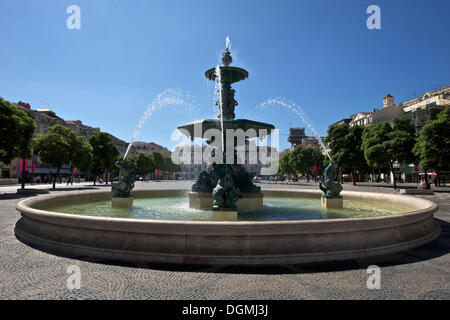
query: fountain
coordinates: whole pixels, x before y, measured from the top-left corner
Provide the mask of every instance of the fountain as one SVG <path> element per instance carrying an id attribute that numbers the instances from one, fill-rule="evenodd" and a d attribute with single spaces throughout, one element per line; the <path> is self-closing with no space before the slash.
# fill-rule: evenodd
<path id="1" fill-rule="evenodd" d="M 248 136 L 239 145 L 238 138 L 228 142 L 226 131 L 240 129 L 247 132 L 255 132 L 257 137 L 263 137 L 274 129 L 274 125 L 245 119 L 236 119 L 235 108 L 238 104 L 234 97 L 236 92 L 230 85 L 248 78 L 249 73 L 244 69 L 231 66 L 232 58 L 229 48 L 229 38 L 227 38 L 227 46 L 222 54 L 222 60 L 223 66 L 217 66 L 206 71 L 205 75 L 208 80 L 215 81 L 219 99 L 216 103 L 219 107 L 220 113 L 216 119 L 206 119 L 178 126 L 179 130 L 183 133 L 188 134 L 191 139 L 198 138 L 204 138 L 206 132 L 211 129 L 219 129 L 221 133 L 221 147 L 219 151 L 221 155 L 220 163 L 213 163 L 208 170 L 201 173 L 193 186 L 189 198 L 189 208 L 220 211 L 216 216 L 224 218 L 236 219 L 238 211 L 261 209 L 263 205 L 261 189 L 253 184 L 252 177 L 243 166 L 237 163 L 236 148 L 243 147 L 248 143 Z M 227 152 L 233 152 L 232 163 L 228 163 Z M 214 139 L 205 141 L 209 144 L 215 141 Z"/>
<path id="2" fill-rule="evenodd" d="M 15 208 L 22 214 L 15 226 L 15 235 L 21 241 L 35 248 L 59 255 L 101 261 L 124 261 L 136 263 L 163 263 L 217 265 L 272 265 L 305 263 L 352 259 L 393 253 L 419 246 L 434 240 L 440 235 L 440 228 L 432 214 L 439 208 L 431 201 L 406 195 L 349 191 L 342 191 L 342 186 L 334 181 L 336 171 L 331 163 L 325 170 L 318 186 L 322 190 L 264 188 L 264 200 L 261 188 L 254 185 L 250 174 L 236 160 L 236 149 L 247 144 L 247 138 L 237 140 L 235 135 L 228 135 L 229 130 L 255 131 L 254 137 L 262 137 L 275 128 L 271 124 L 235 118 L 235 108 L 237 104 L 231 84 L 248 78 L 248 72 L 241 68 L 230 66 L 232 59 L 228 45 L 222 56 L 223 65 L 205 72 L 207 79 L 217 81 L 219 118 L 202 120 L 178 126 L 179 131 L 191 138 L 205 138 L 208 147 L 214 146 L 214 161 L 206 171 L 202 172 L 190 190 L 155 188 L 143 190 L 133 190 L 132 170 L 123 160 L 116 163 L 120 170 L 120 178 L 111 191 L 99 190 L 72 191 L 28 198 L 19 202 Z M 151 111 L 151 107 L 137 127 L 136 136 Z M 208 135 L 209 128 L 218 131 L 219 135 Z"/>

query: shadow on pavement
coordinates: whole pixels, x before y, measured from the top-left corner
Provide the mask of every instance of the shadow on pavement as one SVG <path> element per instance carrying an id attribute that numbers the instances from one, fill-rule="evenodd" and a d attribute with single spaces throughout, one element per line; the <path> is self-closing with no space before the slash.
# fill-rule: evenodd
<path id="1" fill-rule="evenodd" d="M 180 272 L 217 273 L 240 274 L 286 274 L 319 273 L 365 269 L 372 265 L 376 265 L 381 268 L 384 267 L 409 264 L 432 259 L 437 258 L 450 253 L 450 223 L 436 218 L 441 228 L 441 235 L 434 241 L 416 248 L 392 254 L 348 260 L 294 265 L 275 265 L 253 266 L 225 265 L 218 266 L 202 265 L 186 265 L 168 264 L 138 263 L 118 261 L 103 260 L 78 256 L 61 256 L 63 257 L 72 258 L 88 262 L 133 268 L 141 268 Z"/>
<path id="2" fill-rule="evenodd" d="M 99 189 L 98 186 L 85 186 L 83 187 L 59 187 L 61 188 L 56 187 L 55 189 L 49 189 L 50 192 L 67 191 L 72 191 L 89 190 L 94 190 Z"/>
<path id="3" fill-rule="evenodd" d="M 7 200 L 27 198 L 32 197 L 38 195 L 36 194 L 26 194 L 8 193 L 2 193 L 4 194 L 0 194 L 0 200 Z"/>

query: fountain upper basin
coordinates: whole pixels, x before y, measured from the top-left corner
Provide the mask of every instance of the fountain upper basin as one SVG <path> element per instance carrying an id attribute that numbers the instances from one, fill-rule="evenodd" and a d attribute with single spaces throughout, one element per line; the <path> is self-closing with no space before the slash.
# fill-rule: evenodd
<path id="1" fill-rule="evenodd" d="M 231 84 L 245 79 L 249 76 L 248 72 L 244 69 L 238 67 L 223 66 L 219 67 L 221 79 L 222 80 Z M 210 80 L 215 81 L 217 76 L 216 72 L 216 68 L 211 68 L 205 72 L 205 76 Z"/>
<path id="2" fill-rule="evenodd" d="M 270 134 L 275 127 L 271 124 L 245 119 L 237 119 L 229 120 L 223 119 L 223 129 L 234 129 L 232 130 L 241 129 L 245 131 L 249 129 L 254 129 L 255 131 L 256 137 L 265 137 L 264 131 L 260 130 L 265 130 L 266 134 Z M 203 138 L 205 132 L 209 129 L 221 129 L 221 121 L 218 117 L 213 119 L 207 119 L 196 121 L 178 126 L 177 128 L 187 130 L 192 138 L 196 137 L 199 138 Z M 194 128 L 202 128 L 197 132 Z"/>

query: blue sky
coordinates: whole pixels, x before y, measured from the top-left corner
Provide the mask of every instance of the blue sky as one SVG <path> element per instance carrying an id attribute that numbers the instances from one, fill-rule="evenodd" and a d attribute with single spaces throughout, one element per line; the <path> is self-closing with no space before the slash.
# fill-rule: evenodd
<path id="1" fill-rule="evenodd" d="M 181 123 L 214 115 L 213 86 L 205 81 L 204 72 L 217 64 L 227 36 L 231 37 L 234 65 L 246 68 L 250 75 L 248 79 L 234 86 L 239 104 L 236 109 L 237 116 L 273 123 L 282 133 L 287 133 L 289 126 L 304 126 L 296 115 L 276 106 L 260 110 L 255 107 L 270 97 L 283 96 L 302 106 L 320 134 L 325 135 L 328 125 L 359 111 L 368 111 L 381 106 L 383 96 L 390 92 L 399 103 L 427 91 L 450 84 L 450 42 L 447 35 L 450 30 L 450 1 L 345 1 L 296 0 L 292 1 L 221 1 L 213 0 L 171 1 L 53 0 L 43 1 L 1 0 L 0 5 L 0 96 L 15 103 L 20 100 L 30 103 L 33 108 L 49 107 L 65 119 L 77 119 L 129 141 L 136 125 L 147 106 L 157 94 L 168 88 L 179 88 L 191 95 L 191 102 L 199 112 L 188 113 L 183 107 L 168 107 L 155 112 L 148 120 L 137 140 L 152 141 L 171 147 L 176 143 L 170 141 L 171 132 Z M 76 3 L 81 9 L 81 30 L 66 29 L 66 7 Z M 381 30 L 369 30 L 366 26 L 366 8 L 373 3 L 381 8 Z M 281 136 L 281 147 L 287 147 L 286 136 Z"/>

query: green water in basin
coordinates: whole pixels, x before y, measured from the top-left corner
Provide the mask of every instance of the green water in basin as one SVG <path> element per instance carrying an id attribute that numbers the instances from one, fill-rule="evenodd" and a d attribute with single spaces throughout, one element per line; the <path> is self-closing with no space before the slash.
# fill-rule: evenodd
<path id="1" fill-rule="evenodd" d="M 296 198 L 265 197 L 263 209 L 238 213 L 238 221 L 276 221 L 299 220 L 354 218 L 372 217 L 404 213 L 411 210 L 403 207 L 391 205 L 350 200 L 344 200 L 344 208 L 323 210 L 320 203 L 320 199 Z M 182 197 L 135 199 L 132 208 L 111 208 L 111 201 L 92 202 L 48 207 L 44 210 L 88 216 L 145 219 L 190 221 L 214 221 L 213 212 L 193 209 L 189 209 L 188 198 Z"/>

